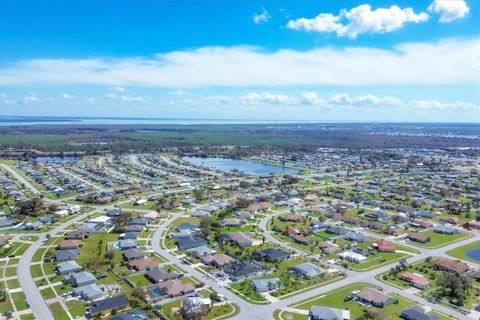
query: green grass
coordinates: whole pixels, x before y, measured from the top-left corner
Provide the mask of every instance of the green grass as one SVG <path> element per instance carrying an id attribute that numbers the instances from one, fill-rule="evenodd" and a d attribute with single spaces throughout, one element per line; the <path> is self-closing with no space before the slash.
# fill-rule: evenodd
<path id="1" fill-rule="evenodd" d="M 474 259 L 467 256 L 465 253 L 467 251 L 477 247 L 480 247 L 480 241 L 476 241 L 471 243 L 464 246 L 453 249 L 447 252 L 447 254 L 453 257 L 464 260 L 470 261 L 476 263 L 480 263 L 480 261 Z"/>
<path id="2" fill-rule="evenodd" d="M 179 308 L 181 304 L 179 300 L 171 302 L 170 302 L 163 305 L 162 310 L 163 314 L 169 319 L 175 319 L 175 317 L 173 313 L 173 309 L 175 308 Z"/>
<path id="3" fill-rule="evenodd" d="M 12 279 L 7 281 L 7 286 L 9 289 L 13 289 L 21 287 L 20 286 L 19 281 L 16 279 Z"/>
<path id="4" fill-rule="evenodd" d="M 55 297 L 55 294 L 51 287 L 47 288 L 46 288 L 42 290 L 41 291 L 42 296 L 46 299 L 50 299 Z"/>
<path id="5" fill-rule="evenodd" d="M 71 300 L 66 302 L 67 308 L 68 306 L 69 311 L 74 318 L 84 316 L 85 314 L 86 308 L 84 302 L 83 302 L 79 300 Z"/>
<path id="6" fill-rule="evenodd" d="M 37 265 L 31 265 L 30 269 L 32 277 L 34 278 L 38 277 L 43 276 L 42 270 L 41 269 L 41 265 L 39 264 L 35 264 Z"/>
<path id="7" fill-rule="evenodd" d="M 401 319 L 399 316 L 401 311 L 413 305 L 413 302 L 399 296 L 390 295 L 398 300 L 398 304 L 393 304 L 383 308 L 378 308 L 371 306 L 367 308 L 363 307 L 355 301 L 351 300 L 351 301 L 344 302 L 344 298 L 349 295 L 350 295 L 353 290 L 360 290 L 369 287 L 376 287 L 372 285 L 364 283 L 357 283 L 334 290 L 318 298 L 294 305 L 293 307 L 297 309 L 309 310 L 313 306 L 321 306 L 344 309 L 350 310 L 352 319 L 356 319 L 362 316 L 365 308 L 367 310 L 377 309 L 389 315 L 389 320 L 394 319 Z"/>
<path id="8" fill-rule="evenodd" d="M 236 305 L 230 304 L 224 304 L 226 305 L 214 306 L 213 306 L 209 313 L 208 313 L 206 317 L 202 318 L 207 320 L 210 319 L 217 319 L 215 318 L 224 319 L 229 319 L 233 317 L 234 315 L 238 314 L 240 310 Z"/>
<path id="9" fill-rule="evenodd" d="M 10 302 L 10 299 L 7 298 L 5 301 L 0 302 L 0 313 L 7 312 L 5 311 L 9 311 L 13 312 L 14 311 L 12 306 Z"/>
<path id="10" fill-rule="evenodd" d="M 49 305 L 49 307 L 52 313 L 55 315 L 55 319 L 58 320 L 70 320 L 67 313 L 65 311 L 59 302 L 55 302 L 55 303 Z"/>
<path id="11" fill-rule="evenodd" d="M 137 287 L 143 287 L 151 284 L 151 282 L 147 279 L 145 278 L 144 274 L 136 274 L 128 277 L 128 279 L 135 283 Z"/>
<path id="12" fill-rule="evenodd" d="M 433 232 L 433 230 L 429 230 L 421 233 L 425 235 L 431 237 L 431 241 L 426 243 L 425 244 L 413 241 L 410 243 L 417 246 L 429 248 L 435 248 L 443 246 L 469 237 L 470 235 L 469 233 L 462 231 L 461 231 L 457 234 L 451 235 L 441 234 Z"/>
<path id="13" fill-rule="evenodd" d="M 11 295 L 17 309 L 18 310 L 24 310 L 29 308 L 28 303 L 27 303 L 25 294 L 22 292 L 16 292 Z"/>
<path id="14" fill-rule="evenodd" d="M 17 268 L 15 267 L 6 267 L 5 272 L 5 277 L 11 277 L 16 275 L 16 272 Z"/>
<path id="15" fill-rule="evenodd" d="M 20 318 L 22 320 L 35 320 L 35 318 L 33 314 L 24 314 L 26 315 L 21 315 Z"/>

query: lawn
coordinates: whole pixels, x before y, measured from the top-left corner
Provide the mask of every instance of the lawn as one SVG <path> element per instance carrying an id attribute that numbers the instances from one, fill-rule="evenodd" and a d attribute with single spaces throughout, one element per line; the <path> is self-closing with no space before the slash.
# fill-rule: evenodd
<path id="1" fill-rule="evenodd" d="M 12 280 L 7 280 L 7 286 L 9 289 L 13 289 L 21 287 L 20 286 L 19 281 L 16 279 L 10 279 Z"/>
<path id="2" fill-rule="evenodd" d="M 135 285 L 139 287 L 143 287 L 151 284 L 151 282 L 147 279 L 145 278 L 144 274 L 136 274 L 128 277 L 128 279 L 135 283 Z"/>
<path id="3" fill-rule="evenodd" d="M 175 317 L 172 309 L 181 307 L 180 306 L 180 301 L 178 300 L 176 301 L 170 302 L 163 305 L 162 307 L 162 311 L 165 316 L 169 319 L 175 319 Z"/>
<path id="4" fill-rule="evenodd" d="M 453 249 L 447 252 L 447 254 L 453 257 L 473 262 L 478 264 L 480 261 L 477 260 L 469 257 L 465 254 L 466 252 L 467 251 L 473 249 L 477 247 L 480 247 L 480 241 L 476 241 L 471 243 L 464 246 Z"/>
<path id="5" fill-rule="evenodd" d="M 364 314 L 364 310 L 380 310 L 389 316 L 388 320 L 395 319 L 401 319 L 399 316 L 402 310 L 412 306 L 415 303 L 399 296 L 390 295 L 398 300 L 398 304 L 393 304 L 383 308 L 377 308 L 372 306 L 366 307 L 362 306 L 357 302 L 353 300 L 344 302 L 344 298 L 349 295 L 350 295 L 353 290 L 360 290 L 367 287 L 376 287 L 372 285 L 364 283 L 357 283 L 340 288 L 330 292 L 316 299 L 297 304 L 293 307 L 297 309 L 309 310 L 313 306 L 323 306 L 350 310 L 351 314 L 351 319 L 356 319 L 360 317 Z"/>
<path id="6" fill-rule="evenodd" d="M 239 308 L 235 305 L 231 304 L 223 304 L 225 305 L 213 306 L 212 308 L 206 317 L 202 318 L 205 319 L 213 319 L 217 318 L 224 319 L 229 319 L 239 312 Z"/>
<path id="7" fill-rule="evenodd" d="M 55 315 L 55 319 L 58 320 L 70 320 L 67 313 L 65 311 L 59 302 L 55 302 L 55 303 L 49 305 L 49 307 L 52 313 Z"/>
<path id="8" fill-rule="evenodd" d="M 71 300 L 66 302 L 67 308 L 68 306 L 69 311 L 74 318 L 81 317 L 83 317 L 85 314 L 86 308 L 84 302 L 83 302 L 79 300 Z"/>
<path id="9" fill-rule="evenodd" d="M 32 277 L 34 278 L 38 277 L 43 276 L 42 270 L 41 269 L 41 265 L 39 264 L 35 264 L 37 265 L 31 265 L 30 269 Z"/>
<path id="10" fill-rule="evenodd" d="M 20 318 L 22 320 L 35 320 L 35 318 L 33 314 L 24 314 L 26 315 L 21 315 Z"/>
<path id="11" fill-rule="evenodd" d="M 16 272 L 17 268 L 15 267 L 6 267 L 5 272 L 5 277 L 11 277 L 16 275 Z"/>
<path id="12" fill-rule="evenodd" d="M 55 294 L 53 290 L 51 289 L 53 288 L 46 288 L 42 290 L 41 291 L 42 296 L 46 299 L 50 299 L 55 297 Z"/>
<path id="13" fill-rule="evenodd" d="M 17 310 L 24 310 L 29 308 L 28 303 L 27 303 L 25 294 L 22 292 L 16 292 L 11 295 L 16 306 Z"/>
<path id="14" fill-rule="evenodd" d="M 417 246 L 429 248 L 435 248 L 443 246 L 469 237 L 470 235 L 469 233 L 462 231 L 461 231 L 457 234 L 451 235 L 441 234 L 433 232 L 433 230 L 428 230 L 421 233 L 427 236 L 431 237 L 431 241 L 424 244 L 419 242 L 413 241 L 410 243 Z"/>
<path id="15" fill-rule="evenodd" d="M 9 311 L 13 312 L 14 311 L 12 306 L 10 302 L 10 299 L 7 298 L 5 301 L 0 302 L 0 313 L 7 312 L 5 311 Z"/>
<path id="16" fill-rule="evenodd" d="M 259 304 L 268 303 L 268 301 L 261 295 L 256 292 L 253 288 L 251 280 L 245 280 L 245 281 L 234 283 L 230 285 L 231 289 L 233 289 L 235 293 L 239 292 L 241 294 L 240 297 L 250 302 Z"/>

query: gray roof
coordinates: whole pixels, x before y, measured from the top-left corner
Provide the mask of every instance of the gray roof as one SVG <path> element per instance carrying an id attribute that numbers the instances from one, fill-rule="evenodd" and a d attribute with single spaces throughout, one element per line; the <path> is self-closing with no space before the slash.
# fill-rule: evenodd
<path id="1" fill-rule="evenodd" d="M 320 275 L 326 272 L 325 271 L 324 269 L 314 264 L 309 262 L 306 262 L 289 268 L 291 270 L 304 276 L 308 278 L 312 278 Z"/>
<path id="2" fill-rule="evenodd" d="M 343 310 L 341 309 L 325 307 L 316 306 L 312 306 L 309 313 L 311 319 L 320 320 L 343 320 Z"/>
<path id="3" fill-rule="evenodd" d="M 100 300 L 93 302 L 92 303 L 89 308 L 92 315 L 96 314 L 103 311 L 110 310 L 114 308 L 125 307 L 129 305 L 129 303 L 128 299 L 126 295 L 118 295 L 120 296 L 116 296 Z"/>
<path id="4" fill-rule="evenodd" d="M 59 273 L 63 274 L 80 270 L 81 268 L 76 261 L 72 260 L 68 260 L 60 263 L 57 265 L 57 269 L 59 272 Z"/>

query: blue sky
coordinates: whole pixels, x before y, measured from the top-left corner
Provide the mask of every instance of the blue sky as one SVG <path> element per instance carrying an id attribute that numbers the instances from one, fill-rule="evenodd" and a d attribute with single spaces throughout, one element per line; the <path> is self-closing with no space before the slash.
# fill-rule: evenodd
<path id="1" fill-rule="evenodd" d="M 299 120 L 438 121 L 480 121 L 479 72 L 480 3 L 472 0 L 392 1 L 85 1 L 8 1 L 0 0 L 0 115 L 93 116 L 133 116 Z"/>

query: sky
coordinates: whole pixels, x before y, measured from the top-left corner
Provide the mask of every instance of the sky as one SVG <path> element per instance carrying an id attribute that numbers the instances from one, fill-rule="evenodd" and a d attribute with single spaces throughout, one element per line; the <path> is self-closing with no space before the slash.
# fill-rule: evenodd
<path id="1" fill-rule="evenodd" d="M 166 117 L 171 118 L 318 121 L 461 122 L 480 122 L 480 0 L 386 0 L 380 1 L 280 0 L 178 1 L 114 0 L 90 1 L 0 0 L 0 116 Z"/>

